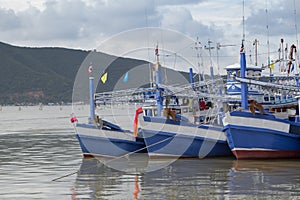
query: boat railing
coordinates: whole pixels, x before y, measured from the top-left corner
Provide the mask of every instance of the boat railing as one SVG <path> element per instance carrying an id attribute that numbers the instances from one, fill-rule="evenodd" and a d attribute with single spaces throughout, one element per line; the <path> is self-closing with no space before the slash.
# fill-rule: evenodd
<path id="1" fill-rule="evenodd" d="M 282 90 L 286 90 L 296 92 L 300 92 L 300 87 L 289 85 L 278 84 L 269 82 L 259 81 L 248 78 L 244 78 L 236 77 L 236 79 L 237 81 L 249 84 L 257 85 L 270 88 L 278 89 Z"/>
<path id="2" fill-rule="evenodd" d="M 223 86 L 223 79 L 219 79 L 211 80 L 204 82 L 204 81 L 191 84 L 179 85 L 180 84 L 174 85 L 168 85 L 160 84 L 156 87 L 142 88 L 137 88 L 129 89 L 114 91 L 107 92 L 95 93 L 94 100 L 96 104 L 108 104 L 132 102 L 133 103 L 142 103 L 148 100 L 155 100 L 155 94 L 157 87 L 163 89 L 163 96 L 172 95 L 176 96 L 179 98 L 189 98 L 189 99 L 205 97 L 206 98 L 219 98 L 224 99 L 224 95 L 217 97 L 215 90 Z M 227 99 L 232 97 L 228 96 Z M 207 89 L 203 89 L 204 86 Z"/>

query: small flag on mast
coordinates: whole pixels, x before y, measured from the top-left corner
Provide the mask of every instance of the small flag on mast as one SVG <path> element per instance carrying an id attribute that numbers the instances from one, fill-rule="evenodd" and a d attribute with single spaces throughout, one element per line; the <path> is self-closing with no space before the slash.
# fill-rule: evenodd
<path id="1" fill-rule="evenodd" d="M 107 80 L 107 72 L 105 73 L 101 76 L 101 80 L 103 83 L 104 84 Z"/>
<path id="2" fill-rule="evenodd" d="M 123 79 L 123 82 L 127 82 L 129 78 L 128 76 L 128 72 L 127 71 Z"/>
<path id="3" fill-rule="evenodd" d="M 294 70 L 294 62 L 291 67 L 290 73 L 292 73 Z"/>
<path id="4" fill-rule="evenodd" d="M 156 45 L 155 52 L 155 56 L 158 56 L 158 45 Z"/>
<path id="5" fill-rule="evenodd" d="M 274 70 L 275 67 L 273 62 L 271 62 L 270 67 L 271 70 Z"/>

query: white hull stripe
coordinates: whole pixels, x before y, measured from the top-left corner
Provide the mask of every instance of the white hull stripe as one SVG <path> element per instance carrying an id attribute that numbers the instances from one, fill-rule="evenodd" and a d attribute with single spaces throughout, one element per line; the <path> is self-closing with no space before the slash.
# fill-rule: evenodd
<path id="1" fill-rule="evenodd" d="M 160 123 L 150 122 L 141 122 L 141 128 L 155 131 L 160 132 L 158 131 L 171 133 L 178 134 L 182 134 L 190 136 L 196 136 L 205 138 L 209 138 L 221 140 L 226 140 L 226 136 L 225 133 L 220 130 L 220 131 L 213 129 L 207 128 L 209 129 L 194 127 L 188 126 L 184 126 L 169 124 Z"/>
<path id="2" fill-rule="evenodd" d="M 230 113 L 227 112 L 224 117 L 223 122 L 224 126 L 228 125 L 228 124 L 232 125 L 243 126 L 247 126 L 255 128 L 261 128 L 273 130 L 277 131 L 282 132 L 288 133 L 290 129 L 290 124 L 282 122 L 272 120 L 256 118 L 249 117 L 235 116 L 231 116 Z"/>
<path id="3" fill-rule="evenodd" d="M 240 150 L 245 151 L 277 151 L 272 149 L 257 148 L 233 148 L 232 151 L 242 151 Z"/>
<path id="4" fill-rule="evenodd" d="M 133 132 L 132 134 L 124 132 L 114 131 L 99 129 L 92 128 L 80 127 L 79 126 L 75 128 L 78 134 L 83 135 L 98 137 L 108 138 L 113 139 L 118 139 L 131 141 L 135 141 L 135 137 L 133 136 Z"/>

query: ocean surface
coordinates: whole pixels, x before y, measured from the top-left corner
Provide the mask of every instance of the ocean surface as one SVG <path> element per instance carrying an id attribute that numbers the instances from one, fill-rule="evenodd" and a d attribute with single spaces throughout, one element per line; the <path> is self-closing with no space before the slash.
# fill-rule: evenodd
<path id="1" fill-rule="evenodd" d="M 32 106 L 24 107 L 13 106 L 9 107 L 0 107 L 0 199 L 106 199 L 228 199 L 300 199 L 300 160 L 267 160 L 257 161 L 253 160 L 243 161 L 237 161 L 233 157 L 208 159 L 180 159 L 175 161 L 161 160 L 150 160 L 144 155 L 140 155 L 130 158 L 125 158 L 111 165 L 100 160 L 91 158 L 83 158 L 70 121 L 71 106 Z M 89 114 L 88 107 L 78 106 L 76 112 L 78 117 L 84 119 Z M 153 166 L 163 166 L 158 169 L 148 173 L 145 168 Z M 129 169 L 126 171 L 116 169 L 116 165 Z"/>

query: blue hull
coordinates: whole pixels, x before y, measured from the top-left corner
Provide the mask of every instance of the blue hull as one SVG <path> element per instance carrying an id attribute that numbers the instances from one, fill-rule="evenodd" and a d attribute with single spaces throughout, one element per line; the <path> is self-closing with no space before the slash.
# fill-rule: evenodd
<path id="1" fill-rule="evenodd" d="M 300 157 L 300 140 L 299 135 L 293 135 L 288 133 L 278 132 L 267 130 L 256 129 L 249 127 L 243 127 L 237 126 L 229 125 L 224 127 L 226 135 L 228 139 L 228 143 L 230 147 L 237 159 L 244 159 L 267 158 L 295 158 Z"/>
<path id="2" fill-rule="evenodd" d="M 280 158 L 300 158 L 300 134 L 299 136 L 300 125 L 286 120 L 276 119 L 274 117 L 265 115 L 258 115 L 254 116 L 250 115 L 246 115 L 242 113 L 236 113 L 232 116 L 236 116 L 248 119 L 249 124 L 241 125 L 237 125 L 233 123 L 224 126 L 224 130 L 227 137 L 228 143 L 230 148 L 237 159 L 257 159 Z M 261 120 L 268 120 L 264 123 L 269 122 L 272 126 L 272 122 L 281 123 L 282 126 L 287 125 L 289 126 L 289 131 L 285 132 L 276 130 L 271 126 L 267 127 L 262 121 L 260 127 L 253 127 L 250 121 L 252 117 Z"/>
<path id="3" fill-rule="evenodd" d="M 147 147 L 149 156 L 152 157 L 198 157 L 196 158 L 223 156 L 232 156 L 232 153 L 226 141 L 212 139 L 194 136 L 191 136 L 182 134 L 178 134 L 166 132 L 158 132 L 150 130 L 142 130 L 144 137 L 145 142 Z"/>
<path id="4" fill-rule="evenodd" d="M 137 138 L 137 141 L 132 141 L 117 139 L 113 139 L 102 137 L 98 137 L 81 134 L 76 134 L 76 136 L 79 142 L 82 151 L 85 157 L 86 156 L 97 156 L 112 157 L 116 157 L 123 156 L 127 154 L 129 155 L 135 153 L 147 153 L 147 149 L 146 149 L 144 141 L 141 139 Z"/>
<path id="5" fill-rule="evenodd" d="M 138 137 L 134 137 L 131 132 L 123 130 L 118 126 L 107 121 L 103 121 L 103 128 L 98 127 L 93 124 L 84 124 L 76 123 L 76 136 L 79 142 L 82 151 L 84 156 L 95 156 L 112 157 L 116 157 L 133 154 L 134 153 L 146 153 L 147 151 L 144 140 Z"/>

